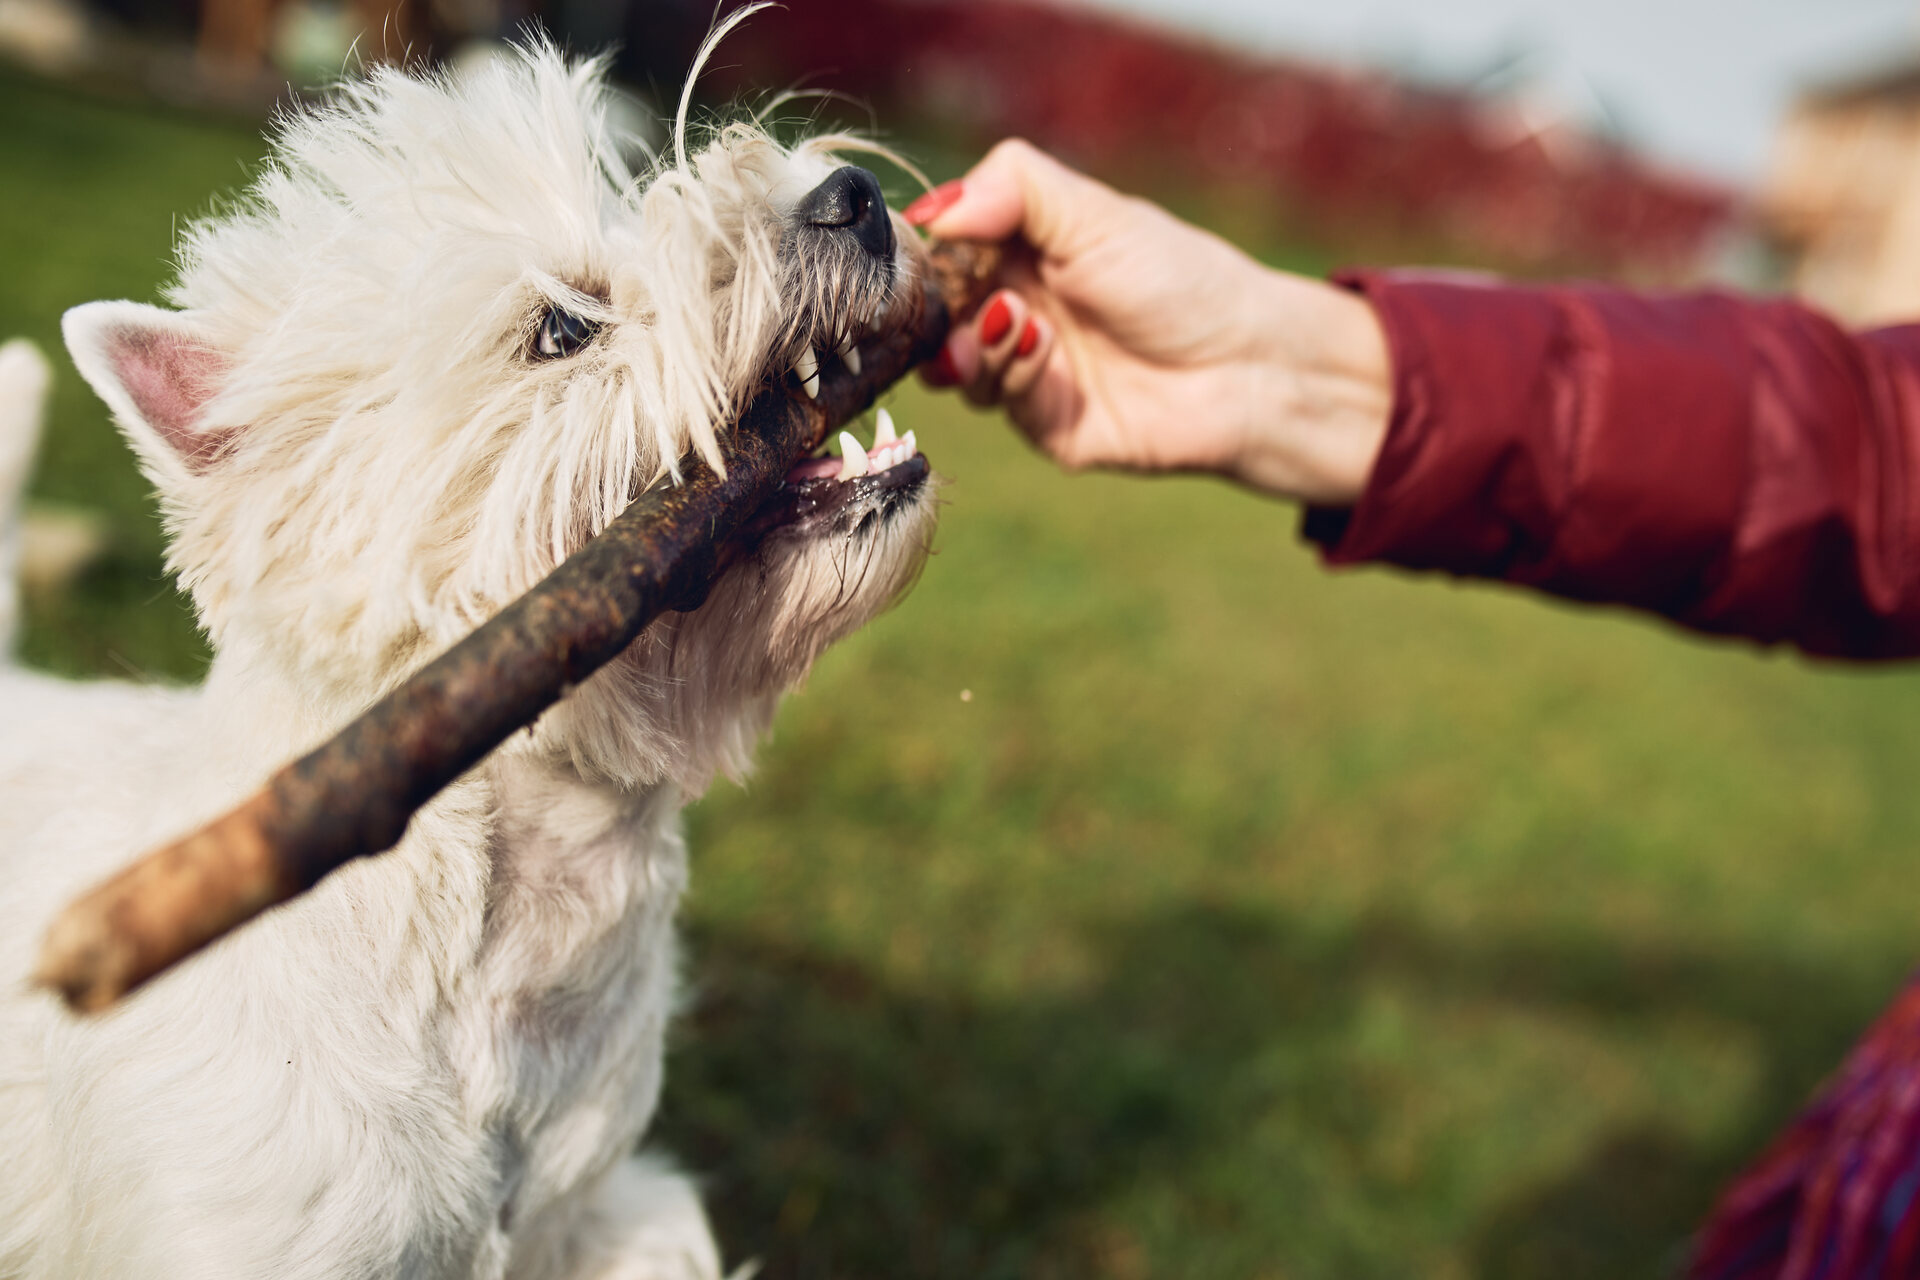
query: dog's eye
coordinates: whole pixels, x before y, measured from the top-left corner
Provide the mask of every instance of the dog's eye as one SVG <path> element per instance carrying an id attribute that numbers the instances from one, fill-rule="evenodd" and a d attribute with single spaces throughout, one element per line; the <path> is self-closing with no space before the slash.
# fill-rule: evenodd
<path id="1" fill-rule="evenodd" d="M 533 346 L 533 355 L 541 360 L 569 357 L 586 345 L 598 333 L 599 325 L 559 307 L 551 307 L 544 317 Z"/>

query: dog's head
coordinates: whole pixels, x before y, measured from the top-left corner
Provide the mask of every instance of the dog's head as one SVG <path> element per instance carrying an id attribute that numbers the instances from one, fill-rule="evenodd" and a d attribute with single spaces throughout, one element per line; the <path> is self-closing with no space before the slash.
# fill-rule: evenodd
<path id="1" fill-rule="evenodd" d="M 690 453 L 718 463 L 725 432 L 755 392 L 782 379 L 800 395 L 820 370 L 857 362 L 860 342 L 905 322 L 901 300 L 920 259 L 912 236 L 897 230 L 872 177 L 834 154 L 853 141 L 839 134 L 785 147 L 752 123 L 725 125 L 689 156 L 683 114 L 668 156 L 631 172 L 599 67 L 538 47 L 452 79 L 383 69 L 278 125 L 269 163 L 238 203 L 186 230 L 170 309 L 101 302 L 68 313 L 66 335 L 78 367 L 112 408 L 160 493 L 172 538 L 169 555 L 221 656 L 290 682 L 302 696 L 351 711 L 495 613 L 603 527 L 648 485 L 673 483 Z M 782 505 L 756 555 L 733 565 L 697 611 L 663 617 L 625 655 L 559 705 L 517 749 L 570 753 L 587 770 L 631 783 L 669 777 L 694 786 L 715 768 L 737 772 L 776 698 L 828 644 L 872 617 L 908 585 L 922 561 L 933 520 L 926 465 L 907 438 L 845 461 L 805 463 L 789 480 L 812 498 Z"/>

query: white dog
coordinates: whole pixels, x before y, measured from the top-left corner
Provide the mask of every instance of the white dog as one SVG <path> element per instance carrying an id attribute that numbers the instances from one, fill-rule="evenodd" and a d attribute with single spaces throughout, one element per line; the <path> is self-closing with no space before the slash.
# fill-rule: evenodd
<path id="1" fill-rule="evenodd" d="M 40 936 L 59 905 L 149 847 L 211 818 L 530 586 L 690 451 L 716 458 L 726 425 L 758 388 L 783 380 L 795 395 L 859 362 L 857 340 L 896 325 L 919 255 L 837 135 L 784 149 L 752 124 L 726 126 L 689 159 L 683 107 L 671 157 L 637 179 L 624 169 L 598 70 L 539 48 L 453 81 L 385 71 L 279 126 L 271 161 L 242 200 L 185 232 L 171 310 L 107 301 L 70 311 L 64 331 L 77 366 L 109 405 L 163 499 L 175 567 L 217 651 L 205 685 L 192 690 L 62 682 L 9 668 L 0 678 L 0 1269 L 4 1277 L 716 1277 L 721 1263 L 690 1183 L 633 1151 L 661 1089 L 662 1037 L 676 998 L 672 918 L 688 872 L 677 812 L 718 773 L 739 775 L 774 705 L 823 649 L 891 603 L 918 571 L 934 519 L 926 464 L 909 437 L 798 467 L 788 480 L 810 497 L 692 613 L 667 615 L 616 661 L 423 810 L 396 851 L 351 865 L 95 1018 L 74 1018 L 23 986 Z M 18 345 L 0 363 L 0 512 L 16 502 L 45 367 Z"/>

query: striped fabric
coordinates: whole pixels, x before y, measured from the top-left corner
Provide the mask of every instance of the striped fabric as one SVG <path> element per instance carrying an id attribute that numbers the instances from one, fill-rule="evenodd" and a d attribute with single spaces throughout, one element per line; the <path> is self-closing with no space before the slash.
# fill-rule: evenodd
<path id="1" fill-rule="evenodd" d="M 1696 1241 L 1689 1280 L 1906 1280 L 1920 1277 L 1920 1212 L 1916 1212 L 1916 1192 L 1920 1192 L 1920 974 L 1916 974 L 1813 1102 L 1723 1196 Z"/>

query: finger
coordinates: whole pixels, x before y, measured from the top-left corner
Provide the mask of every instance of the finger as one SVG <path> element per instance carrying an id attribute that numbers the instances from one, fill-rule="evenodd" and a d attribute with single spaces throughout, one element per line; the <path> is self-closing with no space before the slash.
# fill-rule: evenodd
<path id="1" fill-rule="evenodd" d="M 1039 379 L 1052 351 L 1053 328 L 1045 318 L 1036 314 L 1027 319 L 1014 343 L 1000 382 L 1000 397 L 1009 404 L 1025 400 Z"/>
<path id="2" fill-rule="evenodd" d="M 1046 255 L 1073 256 L 1123 209 L 1125 200 L 1110 188 L 1071 169 L 1021 139 L 1009 139 L 998 144 L 964 178 L 934 189 L 903 211 L 905 220 L 943 238 L 999 241 L 1019 234 Z"/>
<path id="3" fill-rule="evenodd" d="M 974 332 L 974 323 L 999 292 L 1013 291 L 1016 296 L 1031 294 L 1041 289 L 1031 257 L 1031 250 L 1014 244 L 1005 255 L 999 273 L 1000 288 L 970 312 L 956 318 L 948 341 L 932 360 L 921 366 L 920 373 L 926 385 L 940 389 L 964 386 L 971 383 L 979 367 L 980 345 Z"/>
<path id="4" fill-rule="evenodd" d="M 1067 470 L 1078 470 L 1099 460 L 1088 456 L 1081 429 L 1085 413 L 1085 400 L 1058 332 L 1044 317 L 1037 322 L 1035 347 L 1010 367 L 1003 385 L 1005 414 L 1034 447 Z"/>
<path id="5" fill-rule="evenodd" d="M 933 359 L 922 364 L 919 369 L 920 376 L 927 386 L 938 389 L 945 389 L 959 386 L 965 381 L 954 358 L 951 337 Z"/>
<path id="6" fill-rule="evenodd" d="M 991 297 L 964 329 L 970 337 L 977 355 L 971 363 L 965 387 L 966 396 L 977 405 L 993 405 L 1002 399 L 1001 383 L 1029 316 L 1030 304 L 1010 290 L 1001 290 Z"/>

